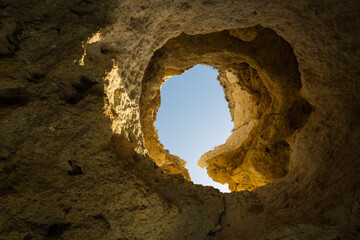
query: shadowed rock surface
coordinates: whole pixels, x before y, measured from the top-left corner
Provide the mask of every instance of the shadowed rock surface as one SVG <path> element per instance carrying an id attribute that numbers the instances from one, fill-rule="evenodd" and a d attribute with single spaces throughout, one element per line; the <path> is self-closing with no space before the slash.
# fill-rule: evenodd
<path id="1" fill-rule="evenodd" d="M 128 239 L 195 239 L 262 239 L 360 239 L 360 111 L 359 59 L 360 55 L 360 2 L 355 0 L 345 1 L 267 1 L 195 0 L 191 1 L 65 0 L 32 1 L 1 0 L 0 8 L 0 239 Z M 165 152 L 157 138 L 153 125 L 160 102 L 159 90 L 166 77 L 178 74 L 199 63 L 217 67 L 236 129 L 226 143 L 203 155 L 199 162 L 216 181 L 229 183 L 232 193 L 223 194 L 213 188 L 192 184 L 182 160 Z"/>

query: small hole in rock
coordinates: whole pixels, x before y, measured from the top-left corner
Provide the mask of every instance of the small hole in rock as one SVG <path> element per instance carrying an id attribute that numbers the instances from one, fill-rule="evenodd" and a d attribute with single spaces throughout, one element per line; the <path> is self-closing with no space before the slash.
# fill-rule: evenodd
<path id="1" fill-rule="evenodd" d="M 45 76 L 43 73 L 37 72 L 32 72 L 34 73 L 29 73 L 29 76 L 27 78 L 28 81 L 36 84 L 41 82 L 42 80 Z"/>
<path id="2" fill-rule="evenodd" d="M 80 166 L 79 166 L 75 164 L 70 160 L 69 159 L 68 163 L 71 167 L 72 169 L 68 171 L 68 174 L 72 176 L 76 175 L 80 175 L 84 173 L 83 172 Z"/>
<path id="3" fill-rule="evenodd" d="M 84 93 L 88 90 L 92 88 L 93 86 L 97 84 L 97 82 L 91 80 L 87 77 L 85 76 L 81 76 L 79 80 L 78 79 L 74 79 L 74 82 L 73 80 L 72 85 L 75 89 L 77 93 Z"/>
<path id="4" fill-rule="evenodd" d="M 100 50 L 102 54 L 108 54 L 109 53 L 109 49 L 105 46 L 101 46 Z"/>
<path id="5" fill-rule="evenodd" d="M 47 237 L 59 238 L 63 234 L 65 230 L 69 228 L 72 225 L 69 223 L 55 223 L 57 224 L 52 224 L 48 229 L 46 236 Z"/>
<path id="6" fill-rule="evenodd" d="M 79 101 L 79 99 L 75 97 L 71 97 L 67 99 L 66 98 L 66 102 L 67 102 L 73 105 L 78 103 Z"/>

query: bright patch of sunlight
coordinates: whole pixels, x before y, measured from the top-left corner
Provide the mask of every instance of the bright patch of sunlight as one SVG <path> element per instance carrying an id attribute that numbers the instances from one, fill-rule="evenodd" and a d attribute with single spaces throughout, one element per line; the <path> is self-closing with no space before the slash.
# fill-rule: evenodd
<path id="1" fill-rule="evenodd" d="M 87 43 L 90 44 L 97 42 L 101 39 L 101 35 L 100 31 L 96 33 L 92 36 L 92 37 L 87 40 Z"/>

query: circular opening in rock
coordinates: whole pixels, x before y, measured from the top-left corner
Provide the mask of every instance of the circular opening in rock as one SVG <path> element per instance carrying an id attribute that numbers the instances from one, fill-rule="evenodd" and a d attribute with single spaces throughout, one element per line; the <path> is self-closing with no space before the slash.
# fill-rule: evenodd
<path id="1" fill-rule="evenodd" d="M 214 187 L 223 192 L 229 192 L 227 184 L 223 185 L 215 182 L 209 177 L 205 169 L 200 168 L 197 163 L 201 155 L 219 145 L 224 144 L 234 128 L 227 102 L 226 102 L 223 89 L 217 79 L 218 71 L 213 67 L 202 65 L 198 65 L 180 75 L 171 77 L 164 83 L 161 89 L 161 103 L 155 124 L 160 141 L 164 146 L 165 150 L 172 154 L 176 155 L 187 162 L 186 168 L 188 169 L 192 181 L 196 184 L 200 184 Z"/>
<path id="2" fill-rule="evenodd" d="M 161 100 L 160 91 L 161 87 L 168 77 L 181 74 L 187 70 L 198 64 L 214 66 L 219 72 L 218 79 L 224 91 L 235 127 L 234 131 L 225 143 L 202 155 L 198 163 L 200 167 L 206 168 L 208 174 L 213 180 L 222 184 L 228 183 L 231 191 L 251 190 L 283 178 L 291 169 L 291 145 L 296 134 L 307 122 L 312 110 L 311 106 L 300 94 L 301 84 L 298 63 L 291 47 L 288 43 L 271 29 L 257 26 L 246 29 L 234 29 L 205 34 L 193 35 L 182 34 L 175 38 L 171 39 L 162 47 L 155 52 L 146 69 L 142 83 L 142 92 L 140 100 L 140 120 L 145 146 L 151 158 L 168 174 L 181 174 L 185 179 L 190 180 L 189 173 L 185 166 L 186 162 L 177 156 L 166 151 L 160 141 L 154 125 Z"/>

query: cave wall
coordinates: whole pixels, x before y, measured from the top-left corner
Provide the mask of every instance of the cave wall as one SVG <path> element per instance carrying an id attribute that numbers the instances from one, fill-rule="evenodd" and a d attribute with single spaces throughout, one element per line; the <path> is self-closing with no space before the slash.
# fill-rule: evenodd
<path id="1" fill-rule="evenodd" d="M 161 102 L 160 93 L 161 86 L 170 75 L 181 73 L 197 64 L 205 64 L 217 68 L 219 72 L 218 80 L 223 88 L 235 126 L 234 132 L 225 143 L 206 153 L 199 160 L 198 165 L 207 169 L 207 173 L 213 180 L 222 184 L 228 183 L 231 191 L 251 190 L 277 180 L 286 175 L 289 171 L 290 159 L 290 143 L 297 133 L 306 123 L 313 108 L 300 94 L 301 85 L 298 64 L 290 46 L 271 29 L 257 26 L 252 28 L 240 29 L 204 34 L 190 35 L 183 34 L 170 40 L 161 48 L 157 50 L 148 65 L 142 83 L 142 91 L 140 101 L 140 120 L 146 148 L 156 163 L 168 173 L 182 173 L 186 179 L 188 174 L 179 158 L 168 153 L 158 139 L 157 132 L 154 126 L 157 112 Z M 258 28 L 258 32 L 251 41 L 244 41 L 232 35 L 233 31 L 238 32 Z M 244 99 L 244 92 L 248 94 Z"/>
<path id="2" fill-rule="evenodd" d="M 359 47 L 360 3 L 356 1 L 264 1 L 199 0 L 193 1 L 116 1 L 77 0 L 71 1 L 33 1 L 2 0 L 0 7 L 0 239 L 233 239 L 358 239 L 360 226 L 360 190 L 359 165 L 360 120 L 359 105 Z M 301 94 L 314 108 L 307 123 L 291 140 L 290 167 L 288 174 L 279 180 L 254 190 L 222 194 L 213 188 L 195 185 L 178 175 L 166 175 L 148 155 L 141 127 L 139 104 L 143 78 L 148 65 L 155 52 L 169 40 L 183 33 L 190 35 L 218 32 L 229 29 L 247 28 L 258 25 L 270 28 L 290 44 L 298 61 L 301 80 Z"/>

